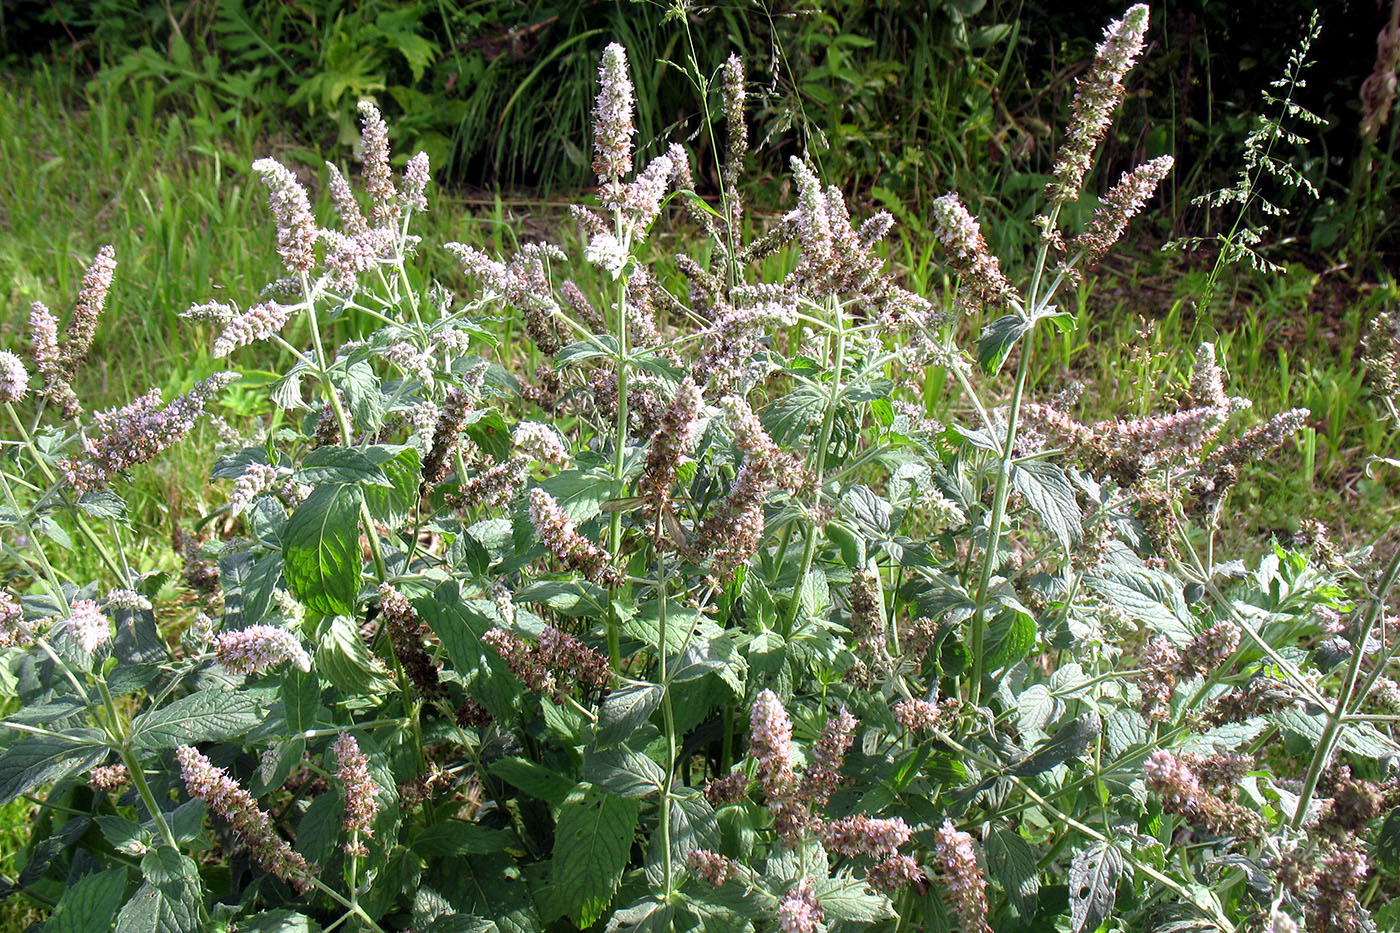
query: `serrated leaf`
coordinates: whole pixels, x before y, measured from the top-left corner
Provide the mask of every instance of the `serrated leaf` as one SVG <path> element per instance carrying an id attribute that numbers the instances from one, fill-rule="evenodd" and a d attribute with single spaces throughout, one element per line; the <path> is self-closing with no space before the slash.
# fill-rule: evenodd
<path id="1" fill-rule="evenodd" d="M 872 891 L 862 879 L 846 875 L 817 881 L 812 886 L 813 892 L 828 920 L 837 920 L 863 924 L 897 917 L 892 903 L 887 896 Z"/>
<path id="2" fill-rule="evenodd" d="M 642 798 L 658 793 L 665 783 L 665 772 L 661 767 L 642 753 L 623 747 L 596 751 L 585 756 L 582 771 L 582 779 L 617 796 L 631 798 Z"/>
<path id="3" fill-rule="evenodd" d="M 567 515 L 577 524 L 587 522 L 601 513 L 605 503 L 620 496 L 623 490 L 623 484 L 615 479 L 608 470 L 564 470 L 541 481 L 538 486 L 553 497 Z"/>
<path id="4" fill-rule="evenodd" d="M 488 766 L 488 772 L 495 777 L 514 786 L 528 795 L 541 799 L 552 805 L 559 805 L 572 793 L 576 785 L 573 781 L 543 766 L 524 758 L 511 756 L 499 760 Z"/>
<path id="5" fill-rule="evenodd" d="M 1016 315 L 1007 315 L 996 319 L 987 324 L 978 340 L 977 356 L 979 365 L 989 374 L 997 374 L 1017 341 L 1031 329 L 1030 322 Z"/>
<path id="6" fill-rule="evenodd" d="M 78 500 L 77 504 L 78 508 L 87 514 L 100 519 L 109 519 L 119 522 L 125 522 L 127 509 L 125 501 L 116 493 L 109 489 L 99 489 L 84 493 Z"/>
<path id="7" fill-rule="evenodd" d="M 1122 854 L 1114 845 L 1102 843 L 1081 851 L 1074 856 L 1069 873 L 1069 896 L 1073 933 L 1093 933 L 1110 913 L 1115 903 L 1118 880 L 1122 872 L 1123 862 Z"/>
<path id="8" fill-rule="evenodd" d="M 1034 620 L 1024 613 L 1012 610 L 1000 612 L 989 624 L 985 652 L 985 670 L 990 673 L 1017 662 L 1034 648 L 1037 630 Z"/>
<path id="9" fill-rule="evenodd" d="M 487 854 L 501 851 L 509 846 L 514 837 L 508 832 L 458 820 L 448 820 L 443 822 L 427 826 L 417 833 L 410 845 L 415 852 L 428 858 L 479 854 Z"/>
<path id="10" fill-rule="evenodd" d="M 243 627 L 261 623 L 267 616 L 271 607 L 274 594 L 282 580 L 282 570 L 283 556 L 278 552 L 265 555 L 252 563 L 242 584 Z"/>
<path id="11" fill-rule="evenodd" d="M 1383 866 L 1393 871 L 1400 868 L 1400 806 L 1388 813 L 1376 833 L 1374 839 L 1376 860 Z"/>
<path id="12" fill-rule="evenodd" d="M 802 383 L 792 391 L 775 399 L 761 414 L 761 423 L 774 441 L 781 445 L 790 444 L 820 421 L 829 398 L 826 392 L 816 386 Z"/>
<path id="13" fill-rule="evenodd" d="M 322 928 L 319 923 L 301 914 L 285 909 L 279 909 L 258 914 L 256 916 L 238 921 L 237 933 L 320 933 Z"/>
<path id="14" fill-rule="evenodd" d="M 288 727 L 292 733 L 299 733 L 315 728 L 318 713 L 323 709 L 321 685 L 315 673 L 289 669 L 282 676 L 280 694 Z"/>
<path id="15" fill-rule="evenodd" d="M 1034 684 L 1026 689 L 1017 699 L 1018 727 L 1022 733 L 1041 733 L 1058 717 L 1061 706 L 1060 701 L 1051 694 L 1047 686 L 1043 684 Z"/>
<path id="16" fill-rule="evenodd" d="M 1059 466 L 1046 460 L 1026 460 L 1014 464 L 1012 477 L 1015 490 L 1024 496 L 1030 506 L 1057 538 L 1066 551 L 1082 540 L 1082 514 L 1076 501 L 1074 489 L 1064 472 Z"/>
<path id="17" fill-rule="evenodd" d="M 8 803 L 42 785 L 55 782 L 76 773 L 89 770 L 106 759 L 109 750 L 100 731 L 92 729 L 70 729 L 54 736 L 31 734 L 20 737 L 0 754 L 0 804 Z"/>
<path id="18" fill-rule="evenodd" d="M 612 745 L 624 740 L 645 723 L 660 705 L 664 690 L 656 684 L 631 684 L 613 692 L 606 698 L 600 710 L 596 732 L 596 741 L 599 746 Z"/>
<path id="19" fill-rule="evenodd" d="M 1097 573 L 1085 576 L 1086 584 L 1112 606 L 1167 637 L 1178 646 L 1186 645 L 1194 636 L 1193 622 L 1181 592 L 1180 583 L 1147 568 L 1106 566 Z"/>
<path id="20" fill-rule="evenodd" d="M 397 446 L 382 445 L 367 448 L 363 453 L 379 467 L 388 481 L 384 486 L 365 486 L 362 491 L 371 514 L 376 520 L 393 529 L 402 525 L 418 501 L 421 475 L 421 454 L 413 446 Z"/>
<path id="21" fill-rule="evenodd" d="M 346 396 L 354 426 L 357 430 L 369 432 L 377 430 L 382 423 L 385 411 L 384 399 L 379 380 L 368 362 L 360 361 L 352 364 L 345 370 L 339 386 Z"/>
<path id="22" fill-rule="evenodd" d="M 289 518 L 283 537 L 284 576 L 293 594 L 308 609 L 325 615 L 352 614 L 359 588 L 362 563 L 359 542 L 359 512 L 362 496 L 358 487 L 346 485 L 318 486 Z"/>
<path id="23" fill-rule="evenodd" d="M 335 616 L 320 637 L 314 656 L 313 670 L 336 688 L 351 694 L 381 695 L 392 688 L 387 669 L 370 651 L 355 625 L 346 616 Z"/>
<path id="24" fill-rule="evenodd" d="M 564 906 L 564 911 L 581 929 L 590 926 L 604 914 L 616 892 L 627 864 L 636 826 L 637 806 L 635 801 L 610 795 L 592 787 L 573 792 L 561 806 L 556 826 L 551 868 L 553 885 Z"/>
<path id="25" fill-rule="evenodd" d="M 1027 920 L 1036 914 L 1040 884 L 1038 875 L 1037 862 L 1034 852 L 1020 835 L 1004 827 L 997 827 L 988 836 L 984 844 L 990 876 L 1001 885 L 1022 919 Z"/>
<path id="26" fill-rule="evenodd" d="M 505 461 L 510 455 L 513 443 L 512 436 L 501 413 L 496 408 L 476 409 L 470 413 L 463 425 L 463 432 L 496 462 Z"/>
<path id="27" fill-rule="evenodd" d="M 201 887 L 197 870 L 192 860 L 169 847 L 162 846 L 150 850 L 142 860 L 142 870 L 147 880 L 118 914 L 116 933 L 195 933 L 200 929 Z"/>
<path id="28" fill-rule="evenodd" d="M 1031 776 L 1045 772 L 1062 763 L 1083 753 L 1091 745 L 1102 729 L 1102 720 L 1098 713 L 1092 711 L 1075 718 L 1063 726 L 1047 741 L 1039 745 L 1031 755 L 1008 770 L 1010 774 L 1023 777 Z"/>
<path id="29" fill-rule="evenodd" d="M 129 741 L 133 748 L 151 751 L 187 744 L 222 740 L 241 735 L 259 724 L 262 719 L 262 711 L 256 701 L 246 693 L 217 689 L 212 689 L 186 696 L 164 707 L 153 709 L 140 715 L 133 723 Z"/>
<path id="30" fill-rule="evenodd" d="M 66 890 L 43 927 L 44 933 L 91 933 L 95 930 L 105 930 L 109 928 L 121 904 L 127 886 L 128 876 L 126 869 L 119 868 L 87 875 Z"/>
<path id="31" fill-rule="evenodd" d="M 364 452 L 354 448 L 325 446 L 313 450 L 308 453 L 293 476 L 297 482 L 315 486 L 330 484 L 355 484 L 385 486 L 392 485 L 382 468 Z"/>

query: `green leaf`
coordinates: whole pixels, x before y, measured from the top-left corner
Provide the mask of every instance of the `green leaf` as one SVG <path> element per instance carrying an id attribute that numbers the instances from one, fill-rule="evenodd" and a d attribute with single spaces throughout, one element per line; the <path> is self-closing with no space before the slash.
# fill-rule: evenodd
<path id="1" fill-rule="evenodd" d="M 1376 832 L 1373 840 L 1375 847 L 1376 861 L 1392 871 L 1400 869 L 1400 806 L 1389 812 Z"/>
<path id="2" fill-rule="evenodd" d="M 47 922 L 43 926 L 44 933 L 91 933 L 95 930 L 105 930 L 109 928 L 121 904 L 127 885 L 128 874 L 125 869 L 118 868 L 88 875 L 66 889 Z"/>
<path id="3" fill-rule="evenodd" d="M 985 846 L 989 873 L 1001 886 L 1023 920 L 1028 920 L 1035 915 L 1038 904 L 1040 886 L 1035 853 L 1020 835 L 1006 827 L 997 827 L 986 837 Z"/>
<path id="4" fill-rule="evenodd" d="M 318 486 L 290 517 L 283 538 L 284 575 L 293 594 L 307 608 L 322 614 L 352 614 L 360 585 L 361 559 L 359 540 L 359 512 L 362 496 L 358 487 L 346 485 Z"/>
<path id="5" fill-rule="evenodd" d="M 42 785 L 56 782 L 73 774 L 89 770 L 106 759 L 109 751 L 102 732 L 92 729 L 70 729 L 53 736 L 32 734 L 22 736 L 0 754 L 0 804 L 8 803 Z"/>
<path id="6" fill-rule="evenodd" d="M 331 484 L 359 484 L 383 486 L 387 487 L 392 485 L 382 468 L 364 452 L 353 448 L 330 446 L 324 446 L 311 451 L 304 459 L 294 478 L 298 482 L 315 486 Z"/>
<path id="7" fill-rule="evenodd" d="M 628 860 L 637 821 L 637 805 L 635 801 L 610 795 L 592 787 L 572 792 L 561 806 L 556 826 L 553 853 L 551 861 L 553 887 L 564 905 L 564 911 L 581 929 L 590 926 L 604 914 L 616 892 Z"/>
<path id="8" fill-rule="evenodd" d="M 288 727 L 292 733 L 299 733 L 315 728 L 318 714 L 322 709 L 321 686 L 315 673 L 302 672 L 296 669 L 290 669 L 283 674 L 280 694 Z"/>
<path id="9" fill-rule="evenodd" d="M 1066 550 L 1082 540 L 1082 515 L 1075 498 L 1075 492 L 1063 470 L 1057 465 L 1045 460 L 1027 460 L 1018 462 L 1014 465 L 1012 477 L 1015 490 L 1025 497 L 1029 505 L 1055 535 Z"/>
<path id="10" fill-rule="evenodd" d="M 249 694 L 220 689 L 211 689 L 186 696 L 164 707 L 153 709 L 140 715 L 133 723 L 130 743 L 135 749 L 156 750 L 187 744 L 221 740 L 244 734 L 262 721 L 262 709 Z"/>
<path id="11" fill-rule="evenodd" d="M 538 798 L 552 805 L 559 805 L 572 793 L 576 785 L 573 781 L 545 767 L 527 759 L 512 756 L 500 759 L 488 766 L 488 772 L 495 777 L 514 786 L 528 795 Z"/>
<path id="12" fill-rule="evenodd" d="M 778 445 L 789 445 L 821 420 L 829 399 L 828 394 L 816 386 L 803 383 L 793 391 L 781 396 L 763 410 L 760 423 Z"/>
<path id="13" fill-rule="evenodd" d="M 195 933 L 200 930 L 201 886 L 196 866 L 192 860 L 166 845 L 149 850 L 140 863 L 146 881 L 123 908 L 117 919 L 116 933 Z"/>
<path id="14" fill-rule="evenodd" d="M 242 584 L 243 608 L 243 623 L 245 627 L 260 623 L 265 619 L 271 608 L 273 596 L 282 580 L 282 570 L 283 558 L 280 552 L 264 555 L 252 564 Z"/>
<path id="15" fill-rule="evenodd" d="M 449 820 L 444 822 L 426 826 L 415 837 L 409 846 L 418 854 L 428 858 L 494 853 L 506 849 L 514 837 L 509 831 L 488 828 L 480 825 L 459 820 Z"/>
<path id="16" fill-rule="evenodd" d="M 384 486 L 365 486 L 362 491 L 372 516 L 391 528 L 397 528 L 403 524 L 418 500 L 421 475 L 421 455 L 415 447 L 383 445 L 367 448 L 364 454 L 381 469 L 388 481 Z"/>
<path id="17" fill-rule="evenodd" d="M 1071 863 L 1069 877 L 1069 895 L 1073 933 L 1093 933 L 1110 914 L 1115 903 L 1118 880 L 1122 872 L 1123 858 L 1117 847 L 1107 843 L 1101 843 L 1077 853 Z"/>
<path id="18" fill-rule="evenodd" d="M 481 637 L 496 624 L 482 612 L 461 601 L 456 584 L 446 583 L 438 587 L 431 599 L 414 600 L 414 606 L 422 619 L 440 640 L 455 671 L 468 681 L 471 693 L 496 719 L 507 719 L 513 716 L 517 689 L 515 680 L 505 663 L 494 650 L 483 646 Z"/>
<path id="19" fill-rule="evenodd" d="M 510 455 L 513 444 L 512 435 L 501 414 L 495 407 L 474 410 L 468 417 L 463 425 L 463 432 L 496 462 L 505 461 Z"/>
<path id="20" fill-rule="evenodd" d="M 253 917 L 238 921 L 237 929 L 239 933 L 320 933 L 322 928 L 319 923 L 301 914 L 285 909 L 279 909 L 258 914 Z"/>
<path id="21" fill-rule="evenodd" d="M 1032 776 L 1049 770 L 1064 762 L 1085 752 L 1102 730 L 1102 719 L 1097 712 L 1090 711 L 1065 724 L 1050 739 L 1038 746 L 1032 754 L 1009 769 L 1008 773 L 1022 777 Z"/>
<path id="22" fill-rule="evenodd" d="M 870 891 L 864 880 L 848 875 L 819 881 L 813 884 L 813 891 L 828 920 L 841 920 L 864 924 L 897 917 L 893 905 L 887 896 Z"/>
<path id="23" fill-rule="evenodd" d="M 382 423 L 385 411 L 384 399 L 379 380 L 368 362 L 360 361 L 347 366 L 339 386 L 346 395 L 354 427 L 362 431 L 376 431 Z"/>
<path id="24" fill-rule="evenodd" d="M 977 356 L 979 364 L 989 374 L 996 374 L 1001 368 L 1017 341 L 1031 329 L 1030 322 L 1016 315 L 1007 315 L 992 321 L 984 329 L 978 340 Z"/>
<path id="25" fill-rule="evenodd" d="M 582 779 L 613 794 L 628 798 L 642 798 L 658 793 L 665 783 L 665 772 L 661 767 L 642 753 L 623 747 L 594 752 L 585 756 L 582 771 Z"/>
<path id="26" fill-rule="evenodd" d="M 994 618 L 988 627 L 988 642 L 986 647 L 985 670 L 990 673 L 1014 663 L 1031 651 L 1035 645 L 1037 629 L 1034 620 L 1024 613 L 1006 608 Z"/>
<path id="27" fill-rule="evenodd" d="M 625 739 L 645 723 L 660 705 L 664 690 L 656 684 L 632 684 L 610 693 L 600 709 L 595 741 L 601 746 L 615 744 Z"/>
<path id="28" fill-rule="evenodd" d="M 347 617 L 338 615 L 333 618 L 320 637 L 315 653 L 313 670 L 324 677 L 333 686 L 350 694 L 382 695 L 392 689 L 387 669 L 370 651 L 355 625 Z"/>
<path id="29" fill-rule="evenodd" d="M 86 492 L 78 499 L 77 506 L 85 513 L 99 519 L 111 519 L 118 522 L 125 522 L 127 510 L 125 501 L 116 493 L 108 488 Z"/>
<path id="30" fill-rule="evenodd" d="M 623 490 L 623 484 L 612 477 L 607 470 L 566 470 L 545 479 L 539 483 L 540 488 L 549 493 L 576 524 L 582 524 L 600 514 L 605 503 L 620 496 Z"/>
<path id="31" fill-rule="evenodd" d="M 1085 579 L 1086 584 L 1112 606 L 1162 634 L 1178 646 L 1186 645 L 1194 636 L 1194 623 L 1181 591 L 1181 584 L 1166 574 L 1143 567 L 1127 567 L 1120 565 L 1107 565 Z"/>

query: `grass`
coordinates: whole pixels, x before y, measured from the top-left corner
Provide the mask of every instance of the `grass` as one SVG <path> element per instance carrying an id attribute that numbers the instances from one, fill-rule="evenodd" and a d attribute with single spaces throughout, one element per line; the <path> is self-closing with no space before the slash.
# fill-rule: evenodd
<path id="1" fill-rule="evenodd" d="M 216 122 L 158 106 L 155 87 L 138 84 L 130 94 L 82 81 L 61 66 L 44 66 L 21 76 L 8 76 L 0 96 L 0 160 L 7 166 L 0 192 L 0 277 L 10 285 L 0 298 L 0 346 L 27 349 L 27 307 L 39 299 L 61 313 L 69 308 L 84 270 L 99 245 L 113 244 L 119 263 L 106 321 L 78 389 L 91 409 L 119 405 L 156 384 L 170 396 L 221 366 L 209 355 L 210 332 L 177 317 L 188 305 L 222 295 L 245 301 L 278 272 L 263 190 L 247 167 L 266 153 L 315 171 L 326 156 L 347 163 L 348 151 L 323 153 L 298 147 L 284 128 L 267 124 L 255 113 L 227 113 Z M 1075 329 L 1046 336 L 1037 354 L 1049 383 L 1086 382 L 1084 418 L 1140 415 L 1186 380 L 1197 342 L 1214 339 L 1226 355 L 1234 392 L 1250 397 L 1264 414 L 1299 405 L 1311 409 L 1315 423 L 1299 443 L 1253 473 L 1236 493 L 1226 533 L 1236 543 L 1259 549 L 1270 534 L 1289 535 L 1301 517 L 1319 516 L 1349 543 L 1362 543 L 1387 527 L 1394 513 L 1390 476 L 1366 473 L 1368 454 L 1396 455 L 1396 444 L 1365 400 L 1356 348 L 1370 310 L 1396 297 L 1391 285 L 1354 294 L 1326 275 L 1297 262 L 1276 278 L 1238 272 L 1222 286 L 1210 317 L 1192 311 L 1204 272 L 1146 248 L 1118 256 L 1074 301 Z M 173 517 L 193 518 L 223 499 L 205 483 L 212 458 L 212 433 L 207 429 L 134 476 L 128 495 L 133 515 L 133 564 L 149 568 L 173 563 L 166 542 Z M 525 239 L 557 239 L 568 226 L 559 205 L 448 194 L 436 198 L 423 235 L 431 244 L 458 239 L 500 252 Z M 927 295 L 944 294 L 948 284 L 927 234 L 915 228 L 891 248 L 911 287 Z M 0 810 L 0 874 L 11 878 L 21 869 L 29 805 L 22 802 Z M 1027 219 L 1008 209 L 986 226 L 994 246 L 1028 241 Z M 35 917 L 16 899 L 0 903 L 0 931 L 23 929 Z M 75 552 L 66 565 L 76 580 L 100 575 L 92 558 Z M 266 403 L 251 393 L 235 396 L 230 415 L 256 415 Z M 684 247 L 684 230 L 658 233 L 657 248 L 674 252 Z M 452 285 L 466 285 L 438 256 L 431 271 Z M 256 366 L 275 369 L 279 360 L 264 358 Z M 250 368 L 253 350 L 237 359 Z M 934 401 L 950 394 L 929 387 Z"/>

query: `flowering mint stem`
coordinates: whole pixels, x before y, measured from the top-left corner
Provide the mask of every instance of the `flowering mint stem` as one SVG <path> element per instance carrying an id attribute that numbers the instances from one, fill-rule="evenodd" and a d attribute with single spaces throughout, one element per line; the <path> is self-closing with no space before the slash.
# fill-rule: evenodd
<path id="1" fill-rule="evenodd" d="M 664 892 L 667 899 L 674 893 L 670 819 L 671 813 L 671 788 L 676 755 L 676 731 L 670 689 L 667 650 L 668 624 L 668 606 L 665 575 L 666 569 L 664 547 L 657 544 L 658 651 L 658 680 L 662 687 L 662 707 L 667 743 L 667 756 L 664 785 L 661 794 L 659 819 L 664 871 Z M 662 518 L 658 514 L 656 541 L 661 542 Z"/>
<path id="2" fill-rule="evenodd" d="M 11 403 L 5 402 L 5 408 L 12 422 L 20 433 L 22 441 L 47 481 L 56 488 L 60 487 L 59 481 L 40 454 L 30 433 L 19 418 Z M 126 577 L 122 568 L 111 555 L 109 551 L 87 524 L 81 515 L 75 512 L 74 517 L 77 527 L 121 585 L 125 585 Z"/>
<path id="3" fill-rule="evenodd" d="M 825 464 L 843 385 L 846 343 L 845 317 L 840 303 L 834 300 L 830 306 L 834 319 L 835 346 L 831 395 L 827 405 L 814 454 L 813 467 L 817 501 L 821 498 L 824 481 Z M 785 641 L 789 640 L 801 602 L 801 592 L 814 559 L 817 540 L 817 527 L 814 521 L 807 529 L 802 557 L 791 600 L 783 620 L 781 634 Z"/>
<path id="4" fill-rule="evenodd" d="M 1356 631 L 1352 646 L 1352 653 L 1342 688 L 1338 694 L 1334 708 L 1328 715 L 1326 724 L 1304 778 L 1296 809 L 1291 820 L 1292 828 L 1297 829 L 1302 825 L 1321 774 L 1330 758 L 1348 709 L 1359 673 L 1365 645 L 1374 626 L 1383 613 L 1385 599 L 1400 573 L 1400 548 L 1396 548 L 1387 566 L 1362 622 Z"/>
<path id="5" fill-rule="evenodd" d="M 1021 405 L 1027 383 L 1032 346 L 1031 337 L 1035 320 L 1049 294 L 1041 298 L 1040 289 L 1050 245 L 1048 238 L 1042 238 L 1026 303 L 1027 329 L 1022 336 L 1015 385 L 1009 405 L 985 553 L 975 601 L 974 615 L 971 621 L 971 649 L 973 667 L 969 687 L 969 702 L 974 707 L 978 705 L 985 672 L 985 639 L 987 598 L 992 576 L 999 565 L 998 557 L 1013 469 L 1014 447 Z M 1054 230 L 1060 209 L 1058 203 L 1048 215 L 1046 230 Z"/>
<path id="6" fill-rule="evenodd" d="M 628 350 L 627 301 L 627 277 L 625 274 L 619 278 L 618 289 L 616 331 L 617 355 L 616 361 L 617 413 L 613 470 L 614 479 L 620 484 L 624 481 L 626 444 L 628 429 L 627 366 Z M 616 610 L 610 610 L 607 622 L 607 637 L 609 660 L 614 671 L 620 669 L 619 619 Z M 615 559 L 621 556 L 622 544 L 622 511 L 612 512 L 610 524 L 609 550 Z M 620 238 L 623 227 L 620 210 L 614 209 L 614 226 Z"/>

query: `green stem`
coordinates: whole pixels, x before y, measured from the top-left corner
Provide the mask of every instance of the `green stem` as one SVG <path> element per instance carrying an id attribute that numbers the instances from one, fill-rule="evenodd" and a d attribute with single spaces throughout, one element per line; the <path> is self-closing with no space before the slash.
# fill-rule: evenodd
<path id="1" fill-rule="evenodd" d="M 662 709 L 667 741 L 667 757 L 664 783 L 660 801 L 660 833 L 663 852 L 664 890 L 667 900 L 674 892 L 674 873 L 670 823 L 672 786 L 676 755 L 676 729 L 670 691 L 667 645 L 668 631 L 668 605 L 665 575 L 665 549 L 658 543 L 657 549 L 658 651 L 658 677 L 662 690 Z M 657 517 L 657 542 L 661 541 L 661 516 Z"/>
<path id="2" fill-rule="evenodd" d="M 845 316 L 840 302 L 832 302 L 830 307 L 835 323 L 835 345 L 831 392 L 824 416 L 813 458 L 813 472 L 815 477 L 816 499 L 820 501 L 824 479 L 824 472 L 838 405 L 842 394 L 846 346 Z M 803 553 L 792 596 L 782 623 L 781 634 L 785 641 L 789 639 L 801 604 L 801 589 L 813 563 L 817 541 L 817 527 L 814 522 L 806 530 Z"/>
<path id="3" fill-rule="evenodd" d="M 613 479 L 620 484 L 624 483 L 626 444 L 629 417 L 627 391 L 628 330 L 627 297 L 626 289 L 627 278 L 624 274 L 618 281 L 616 328 L 617 355 L 616 360 L 616 421 L 614 442 Z M 607 623 L 607 642 L 611 667 L 615 672 L 621 669 L 619 630 L 621 621 L 614 609 L 609 612 Z M 622 547 L 622 511 L 612 512 L 609 533 L 609 548 L 614 558 L 620 558 Z M 620 211 L 614 211 L 614 226 L 618 237 L 622 240 L 622 221 Z"/>
<path id="4" fill-rule="evenodd" d="M 1291 824 L 1294 829 L 1299 828 L 1304 820 L 1318 781 L 1331 755 L 1347 712 L 1365 651 L 1364 647 L 1375 624 L 1383 613 L 1385 598 L 1400 573 L 1400 548 L 1397 548 L 1386 568 L 1376 592 L 1352 643 L 1352 654 L 1343 685 L 1337 697 L 1334 709 L 1330 713 L 1305 776 Z"/>

